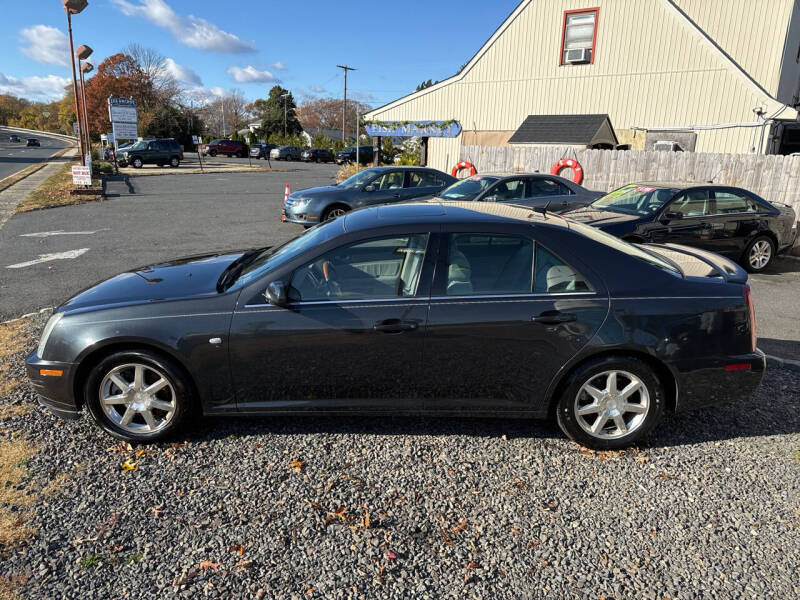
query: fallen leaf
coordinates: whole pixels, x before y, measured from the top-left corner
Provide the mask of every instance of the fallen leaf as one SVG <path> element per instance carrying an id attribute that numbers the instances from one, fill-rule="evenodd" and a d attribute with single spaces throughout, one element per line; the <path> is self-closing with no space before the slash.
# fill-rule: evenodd
<path id="1" fill-rule="evenodd" d="M 386 552 L 386 558 L 390 560 L 393 560 L 397 558 L 397 555 L 391 550 L 387 549 Z"/>
<path id="2" fill-rule="evenodd" d="M 467 566 L 466 568 L 467 570 L 480 569 L 482 568 L 480 564 L 474 561 L 470 561 Z"/>
<path id="3" fill-rule="evenodd" d="M 222 563 L 205 560 L 199 563 L 199 568 L 205 571 L 212 569 L 215 573 L 221 565 Z"/>
<path id="4" fill-rule="evenodd" d="M 290 461 L 289 466 L 296 472 L 301 472 L 304 468 L 305 463 L 298 458 L 294 458 Z"/>
<path id="5" fill-rule="evenodd" d="M 134 461 L 130 459 L 126 459 L 121 465 L 122 470 L 125 472 L 129 472 L 137 470 L 138 466 L 138 462 Z"/>
<path id="6" fill-rule="evenodd" d="M 238 553 L 241 557 L 244 553 L 245 549 L 243 545 L 240 545 L 236 546 L 232 546 L 230 549 L 231 553 L 232 552 Z"/>
<path id="7" fill-rule="evenodd" d="M 466 520 L 465 519 L 461 519 L 458 524 L 451 529 L 452 533 L 455 535 L 457 535 L 464 531 L 468 526 L 468 524 Z"/>
<path id="8" fill-rule="evenodd" d="M 305 592 L 306 595 L 309 596 L 313 594 L 313 588 L 309 587 Z"/>
<path id="9" fill-rule="evenodd" d="M 539 543 L 538 541 L 530 541 L 527 546 L 529 549 L 535 547 L 536 547 L 540 544 Z"/>
<path id="10" fill-rule="evenodd" d="M 174 579 L 173 585 L 178 586 L 184 585 L 190 582 L 194 579 L 199 575 L 200 571 L 199 569 L 195 568 L 178 578 Z"/>
<path id="11" fill-rule="evenodd" d="M 370 518 L 369 513 L 365 504 L 364 508 L 365 512 L 364 521 L 364 528 L 369 530 L 370 526 Z"/>
<path id="12" fill-rule="evenodd" d="M 247 569 L 252 567 L 254 565 L 254 561 L 252 560 L 244 560 L 236 563 L 234 567 Z"/>
<path id="13" fill-rule="evenodd" d="M 650 459 L 649 457 L 640 455 L 635 457 L 635 460 L 640 463 L 643 464 L 649 461 Z"/>
<path id="14" fill-rule="evenodd" d="M 322 510 L 322 508 L 320 504 L 314 501 L 308 500 L 307 501 L 309 505 L 317 510 Z"/>

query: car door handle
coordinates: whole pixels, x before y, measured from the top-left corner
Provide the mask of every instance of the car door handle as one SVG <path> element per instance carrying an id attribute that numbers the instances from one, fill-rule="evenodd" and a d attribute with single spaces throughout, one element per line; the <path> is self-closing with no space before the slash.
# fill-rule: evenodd
<path id="1" fill-rule="evenodd" d="M 573 322 L 577 320 L 577 316 L 575 314 L 567 313 L 562 313 L 556 310 L 546 311 L 537 316 L 531 318 L 531 322 L 542 324 L 558 324 L 562 323 Z"/>
<path id="2" fill-rule="evenodd" d="M 385 319 L 387 320 L 380 321 L 374 324 L 374 331 L 382 333 L 403 333 L 403 332 L 416 330 L 418 326 L 417 322 L 407 321 L 403 321 L 399 319 Z"/>

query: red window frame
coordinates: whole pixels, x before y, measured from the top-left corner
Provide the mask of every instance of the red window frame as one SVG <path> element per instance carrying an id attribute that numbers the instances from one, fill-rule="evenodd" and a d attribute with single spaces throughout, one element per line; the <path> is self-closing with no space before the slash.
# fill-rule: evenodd
<path id="1" fill-rule="evenodd" d="M 599 7 L 592 7 L 594 8 L 589 8 L 569 10 L 564 11 L 562 25 L 562 31 L 560 52 L 559 59 L 559 67 L 568 64 L 564 62 L 564 51 L 566 31 L 567 19 L 568 15 L 576 14 L 595 13 L 594 29 L 592 41 L 590 64 L 595 63 L 595 52 L 598 26 L 599 16 Z"/>

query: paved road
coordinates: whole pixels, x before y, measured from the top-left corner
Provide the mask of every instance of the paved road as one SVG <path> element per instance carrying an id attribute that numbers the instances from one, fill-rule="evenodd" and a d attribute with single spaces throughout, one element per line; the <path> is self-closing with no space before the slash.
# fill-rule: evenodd
<path id="1" fill-rule="evenodd" d="M 59 150 L 67 146 L 68 142 L 38 134 L 35 136 L 41 141 L 41 147 L 26 147 L 25 142 L 13 143 L 9 141 L 9 137 L 13 132 L 0 126 L 0 180 L 31 165 L 45 160 Z M 18 134 L 25 141 L 26 134 Z"/>
<path id="2" fill-rule="evenodd" d="M 298 163 L 281 163 L 288 171 L 194 175 L 168 175 L 130 178 L 133 194 L 123 182 L 109 184 L 109 193 L 119 195 L 106 201 L 16 215 L 0 231 L 0 320 L 58 304 L 76 292 L 103 278 L 138 265 L 218 249 L 234 249 L 266 245 L 282 241 L 301 232 L 301 227 L 282 223 L 278 219 L 285 183 L 289 182 L 292 190 L 331 183 L 336 166 Z M 769 353 L 786 358 L 800 358 L 800 261 L 781 257 L 767 273 L 750 278 L 757 309 L 759 344 Z M 7 266 L 40 260 L 41 255 L 66 253 L 66 257 L 12 269 Z"/>

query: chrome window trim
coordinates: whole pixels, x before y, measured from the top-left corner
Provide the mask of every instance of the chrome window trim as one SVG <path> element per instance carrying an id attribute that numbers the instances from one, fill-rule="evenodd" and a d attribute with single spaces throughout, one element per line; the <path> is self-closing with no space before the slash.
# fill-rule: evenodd
<path id="1" fill-rule="evenodd" d="M 334 299 L 328 300 L 302 301 L 297 301 L 288 303 L 287 308 L 299 306 L 322 305 L 347 304 L 362 304 L 419 301 L 421 299 L 414 296 L 406 296 L 408 297 L 386 298 L 343 300 Z M 243 308 L 262 308 L 266 306 L 272 306 L 267 303 L 261 304 L 247 304 Z"/>
<path id="2" fill-rule="evenodd" d="M 466 295 L 434 296 L 429 300 L 450 300 L 454 299 L 458 300 L 471 299 L 492 299 L 517 298 L 524 299 L 528 298 L 535 299 L 543 299 L 555 297 L 576 296 L 598 296 L 597 291 L 591 291 L 587 292 L 575 292 L 553 293 L 538 293 L 516 294 L 482 294 Z"/>

